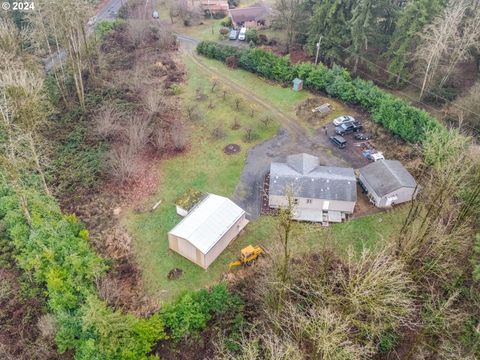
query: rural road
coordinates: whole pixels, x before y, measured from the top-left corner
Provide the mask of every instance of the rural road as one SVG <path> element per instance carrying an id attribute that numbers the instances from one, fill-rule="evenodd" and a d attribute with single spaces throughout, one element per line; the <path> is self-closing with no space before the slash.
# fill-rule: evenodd
<path id="1" fill-rule="evenodd" d="M 96 21 L 91 25 L 87 25 L 87 34 L 91 34 L 94 30 L 95 24 L 101 21 L 112 19 L 116 18 L 118 12 L 126 0 L 108 0 L 98 11 L 96 15 Z M 60 49 L 60 50 L 46 58 L 44 62 L 44 67 L 46 72 L 49 72 L 53 68 L 60 64 L 64 61 L 66 57 L 66 53 L 64 49 Z"/>

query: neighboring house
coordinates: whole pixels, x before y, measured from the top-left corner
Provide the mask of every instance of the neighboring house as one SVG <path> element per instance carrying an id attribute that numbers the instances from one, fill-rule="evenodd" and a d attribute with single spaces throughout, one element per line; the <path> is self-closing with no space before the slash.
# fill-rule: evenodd
<path id="1" fill-rule="evenodd" d="M 188 11 L 193 11 L 197 9 L 204 13 L 205 15 L 216 14 L 220 14 L 228 15 L 229 9 L 228 0 L 187 0 L 186 4 Z"/>
<path id="2" fill-rule="evenodd" d="M 367 192 L 371 200 L 376 206 L 381 208 L 390 207 L 395 204 L 397 204 L 412 200 L 416 195 L 417 183 L 413 177 L 403 166 L 399 161 L 393 160 L 379 160 L 359 169 L 359 180 L 363 187 Z"/>
<path id="3" fill-rule="evenodd" d="M 245 217 L 246 213 L 238 206 L 227 198 L 209 193 L 205 198 L 194 207 L 168 234 L 169 248 L 202 267 L 206 270 L 215 259 L 219 256 L 232 240 L 236 238 L 241 231 L 248 223 Z"/>
<path id="4" fill-rule="evenodd" d="M 249 28 L 254 27 L 267 25 L 268 17 L 271 11 L 268 7 L 261 3 L 257 3 L 247 7 L 234 9 L 230 9 L 230 16 L 234 27 L 245 27 Z"/>
<path id="5" fill-rule="evenodd" d="M 271 163 L 270 169 L 269 192 L 269 207 L 274 208 L 285 208 L 288 204 L 288 194 L 291 194 L 294 210 L 294 219 L 302 221 L 321 222 L 326 225 L 331 222 L 341 222 L 354 212 L 354 208 L 357 200 L 356 183 L 356 177 L 352 168 L 344 168 L 319 165 L 319 158 L 308 154 L 303 153 L 288 156 L 285 163 L 277 162 Z"/>

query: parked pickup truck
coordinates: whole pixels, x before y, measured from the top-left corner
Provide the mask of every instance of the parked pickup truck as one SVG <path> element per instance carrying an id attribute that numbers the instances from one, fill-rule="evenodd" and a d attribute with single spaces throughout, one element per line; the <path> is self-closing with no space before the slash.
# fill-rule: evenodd
<path id="1" fill-rule="evenodd" d="M 360 131 L 363 127 L 362 125 L 355 121 L 351 121 L 351 122 L 344 123 L 336 127 L 335 130 L 336 134 L 343 136 L 344 135 L 349 133 L 354 132 Z"/>

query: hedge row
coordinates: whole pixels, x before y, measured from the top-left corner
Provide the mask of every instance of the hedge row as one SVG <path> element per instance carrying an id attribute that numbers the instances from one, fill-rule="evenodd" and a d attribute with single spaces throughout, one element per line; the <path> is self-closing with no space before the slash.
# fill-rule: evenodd
<path id="1" fill-rule="evenodd" d="M 371 81 L 367 81 L 359 78 L 353 79 L 347 70 L 338 66 L 329 68 L 322 64 L 316 66 L 310 63 L 291 64 L 288 57 L 281 57 L 262 49 L 240 49 L 236 47 L 205 41 L 197 44 L 197 52 L 204 56 L 225 62 L 227 58 L 232 57 L 236 58 L 238 66 L 248 71 L 269 79 L 285 83 L 289 83 L 296 77 L 303 79 L 305 88 L 326 93 L 347 103 L 359 105 L 367 111 L 371 113 L 373 120 L 408 142 L 415 143 L 421 143 L 425 140 L 427 131 L 433 129 L 444 129 L 437 120 L 424 111 L 415 107 L 375 86 Z"/>
<path id="2" fill-rule="evenodd" d="M 179 339 L 203 329 L 214 314 L 223 314 L 238 305 L 238 299 L 231 296 L 225 285 L 218 285 L 210 291 L 205 290 L 186 294 L 175 303 L 166 306 L 158 313 L 146 319 L 138 318 L 132 315 L 113 310 L 97 296 L 95 282 L 107 269 L 106 262 L 91 249 L 88 238 L 88 232 L 74 216 L 63 215 L 54 199 L 31 189 L 21 191 L 28 205 L 31 221 L 27 223 L 24 211 L 20 207 L 17 194 L 7 185 L 0 181 L 0 237 L 14 244 L 16 264 L 44 289 L 49 311 L 56 317 L 56 342 L 60 353 L 70 349 L 75 350 L 75 358 L 84 360 L 130 359 L 134 360 L 151 358 L 148 354 L 156 342 L 163 339 Z"/>

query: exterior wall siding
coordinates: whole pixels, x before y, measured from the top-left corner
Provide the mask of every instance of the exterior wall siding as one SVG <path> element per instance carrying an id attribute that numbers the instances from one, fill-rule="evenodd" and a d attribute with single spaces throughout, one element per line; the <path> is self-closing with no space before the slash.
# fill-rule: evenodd
<path id="1" fill-rule="evenodd" d="M 208 268 L 215 260 L 225 249 L 238 235 L 241 231 L 247 224 L 249 222 L 245 219 L 245 213 L 222 237 L 209 251 L 205 256 L 205 261 L 204 268 Z"/>
<path id="2" fill-rule="evenodd" d="M 187 240 L 185 239 L 168 234 L 169 244 L 169 248 L 174 251 L 191 261 L 200 266 L 205 268 L 204 263 L 205 265 L 205 259 L 203 254 Z"/>
<path id="3" fill-rule="evenodd" d="M 380 201 L 381 203 L 381 198 L 377 195 L 371 186 L 365 179 L 362 174 L 360 174 L 359 179 L 364 186 L 367 190 L 369 197 L 373 199 L 375 206 L 379 207 Z"/>
<path id="4" fill-rule="evenodd" d="M 327 200 L 318 199 L 296 198 L 293 199 L 298 199 L 298 204 L 294 206 L 299 209 L 320 210 L 324 210 L 324 206 L 326 201 L 328 201 L 328 208 L 326 210 L 343 212 L 349 214 L 353 214 L 356 201 L 349 201 Z M 273 208 L 279 208 L 288 206 L 288 199 L 286 196 L 274 195 L 269 195 L 269 206 Z M 311 199 L 311 202 L 306 201 Z"/>

